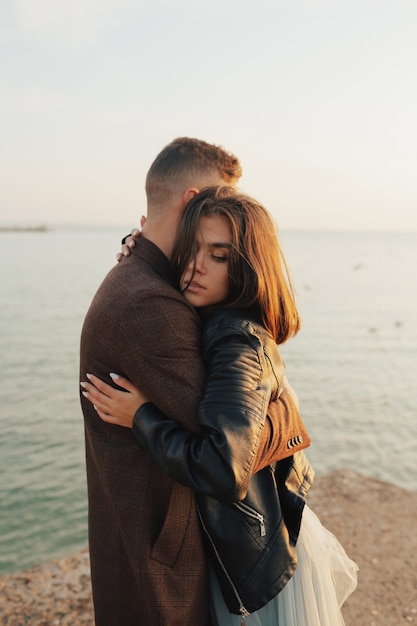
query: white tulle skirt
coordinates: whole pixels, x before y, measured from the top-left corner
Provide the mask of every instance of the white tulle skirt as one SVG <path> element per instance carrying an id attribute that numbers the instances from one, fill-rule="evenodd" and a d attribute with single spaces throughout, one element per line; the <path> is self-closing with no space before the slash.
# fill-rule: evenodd
<path id="1" fill-rule="evenodd" d="M 297 546 L 298 564 L 295 574 L 279 594 L 265 606 L 246 618 L 246 626 L 344 626 L 344 621 L 340 609 L 343 603 L 356 587 L 358 567 L 348 556 L 334 535 L 325 529 L 317 517 L 307 505 L 304 510 L 301 528 Z M 213 612 L 219 626 L 241 626 L 242 617 L 230 614 L 225 604 L 215 575 L 211 570 L 210 581 Z"/>

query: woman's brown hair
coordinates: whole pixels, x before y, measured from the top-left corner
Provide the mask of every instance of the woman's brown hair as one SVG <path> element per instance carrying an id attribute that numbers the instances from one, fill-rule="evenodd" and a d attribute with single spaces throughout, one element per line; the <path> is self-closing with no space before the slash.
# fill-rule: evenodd
<path id="1" fill-rule="evenodd" d="M 191 200 L 186 207 L 179 226 L 172 257 L 175 276 L 180 281 L 190 261 L 196 254 L 196 231 L 201 217 L 222 216 L 228 221 L 232 236 L 229 264 L 230 292 L 226 301 L 219 306 L 236 309 L 258 308 L 264 325 L 279 345 L 296 334 L 300 327 L 300 317 L 296 306 L 293 287 L 284 256 L 279 243 L 274 223 L 268 211 L 257 201 L 231 187 L 211 187 L 204 189 Z"/>

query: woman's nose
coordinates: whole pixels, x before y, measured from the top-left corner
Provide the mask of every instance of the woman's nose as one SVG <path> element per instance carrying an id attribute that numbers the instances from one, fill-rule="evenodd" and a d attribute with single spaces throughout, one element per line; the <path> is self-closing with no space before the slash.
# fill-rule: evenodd
<path id="1" fill-rule="evenodd" d="M 194 272 L 200 273 L 200 274 L 204 272 L 204 255 L 201 253 L 197 253 L 196 257 L 195 258 L 192 262 L 191 264 L 193 267 Z"/>

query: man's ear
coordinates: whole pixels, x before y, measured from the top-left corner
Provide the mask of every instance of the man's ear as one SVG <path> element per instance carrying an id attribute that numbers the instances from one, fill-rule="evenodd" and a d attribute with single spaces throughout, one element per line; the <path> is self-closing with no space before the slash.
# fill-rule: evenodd
<path id="1" fill-rule="evenodd" d="M 193 187 L 194 188 L 188 188 L 183 195 L 183 200 L 184 208 L 186 204 L 199 193 L 199 190 L 197 188 Z"/>

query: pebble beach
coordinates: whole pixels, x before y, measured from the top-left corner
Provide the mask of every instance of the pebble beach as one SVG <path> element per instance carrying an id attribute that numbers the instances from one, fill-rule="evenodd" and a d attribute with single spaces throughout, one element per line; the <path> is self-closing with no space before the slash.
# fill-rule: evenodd
<path id="1" fill-rule="evenodd" d="M 319 517 L 324 525 L 336 535 L 349 555 L 359 565 L 359 583 L 357 589 L 343 606 L 343 613 L 346 626 L 396 626 L 417 623 L 417 494 L 349 470 L 339 470 L 316 479 L 309 495 L 309 504 Z M 6 626 L 94 626 L 90 584 L 88 551 L 86 549 L 67 557 L 47 562 L 25 570 L 3 575 L 0 579 L 0 624 Z"/>

